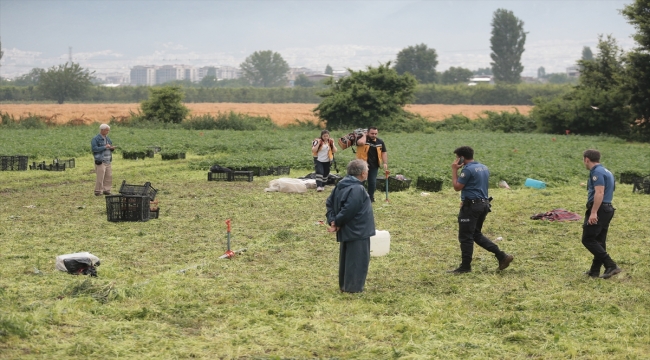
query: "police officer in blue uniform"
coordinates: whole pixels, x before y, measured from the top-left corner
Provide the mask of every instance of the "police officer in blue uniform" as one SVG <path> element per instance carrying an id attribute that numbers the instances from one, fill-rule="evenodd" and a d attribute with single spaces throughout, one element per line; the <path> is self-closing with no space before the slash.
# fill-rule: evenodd
<path id="1" fill-rule="evenodd" d="M 583 225 L 582 243 L 594 256 L 591 268 L 586 274 L 591 277 L 598 277 L 607 279 L 621 272 L 622 271 L 612 259 L 606 251 L 606 239 L 610 223 L 614 215 L 615 209 L 612 205 L 613 195 L 615 188 L 615 180 L 613 174 L 599 163 L 601 155 L 599 151 L 591 149 L 583 152 L 583 162 L 585 166 L 590 172 L 587 188 L 588 195 L 587 208 Z M 604 264 L 605 270 L 601 276 L 599 271 Z"/>
<path id="2" fill-rule="evenodd" d="M 473 253 L 474 242 L 488 251 L 494 253 L 499 263 L 498 270 L 505 270 L 513 260 L 513 256 L 500 250 L 498 246 L 482 234 L 482 227 L 490 208 L 490 199 L 488 195 L 489 171 L 486 166 L 473 160 L 474 150 L 468 146 L 463 146 L 453 150 L 457 157 L 452 164 L 452 179 L 454 190 L 461 191 L 461 205 L 458 217 L 459 227 L 459 238 L 462 261 L 460 266 L 456 269 L 447 272 L 458 274 L 470 272 Z M 458 176 L 458 169 L 462 167 L 461 172 Z"/>

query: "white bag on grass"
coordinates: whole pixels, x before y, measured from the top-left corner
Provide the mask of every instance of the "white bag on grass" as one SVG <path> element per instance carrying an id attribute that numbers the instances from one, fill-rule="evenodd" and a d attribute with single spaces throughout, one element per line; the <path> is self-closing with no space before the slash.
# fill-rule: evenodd
<path id="1" fill-rule="evenodd" d="M 315 189 L 315 180 L 305 180 L 290 178 L 279 178 L 281 179 L 276 179 L 269 182 L 269 188 L 264 189 L 267 192 L 272 192 L 295 193 L 305 193 L 308 188 L 312 188 L 310 182 L 313 182 L 313 186 Z"/>

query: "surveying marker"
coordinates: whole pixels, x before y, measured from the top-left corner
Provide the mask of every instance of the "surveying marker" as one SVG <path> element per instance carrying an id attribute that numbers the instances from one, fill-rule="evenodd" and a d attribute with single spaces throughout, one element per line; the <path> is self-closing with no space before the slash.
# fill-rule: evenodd
<path id="1" fill-rule="evenodd" d="M 224 254 L 219 257 L 219 259 L 231 259 L 236 256 L 235 255 L 246 251 L 248 249 L 244 248 L 236 251 L 232 251 L 231 248 L 231 219 L 227 219 L 225 222 L 227 226 L 227 250 Z"/>

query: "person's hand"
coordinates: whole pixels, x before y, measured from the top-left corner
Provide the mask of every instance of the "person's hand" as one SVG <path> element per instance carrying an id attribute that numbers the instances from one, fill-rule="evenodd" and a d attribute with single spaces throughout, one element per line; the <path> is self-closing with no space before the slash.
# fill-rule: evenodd
<path id="1" fill-rule="evenodd" d="M 459 160 L 457 157 L 451 165 L 452 170 L 456 171 L 464 165 L 460 164 L 459 166 L 458 161 Z"/>
<path id="2" fill-rule="evenodd" d="M 597 213 L 591 213 L 589 217 L 588 222 L 589 225 L 593 225 L 597 224 L 598 220 Z"/>
<path id="3" fill-rule="evenodd" d="M 335 224 L 335 222 L 333 221 L 330 223 L 330 227 L 328 227 L 327 231 L 331 233 L 333 232 L 337 232 L 339 229 Z"/>
<path id="4" fill-rule="evenodd" d="M 383 167 L 384 171 L 387 171 L 388 169 L 388 165 L 385 163 L 383 163 Z"/>

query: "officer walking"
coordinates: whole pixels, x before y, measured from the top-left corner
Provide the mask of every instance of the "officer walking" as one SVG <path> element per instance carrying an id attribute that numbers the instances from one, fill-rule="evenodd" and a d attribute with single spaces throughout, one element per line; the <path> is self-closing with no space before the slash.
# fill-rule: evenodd
<path id="1" fill-rule="evenodd" d="M 615 180 L 613 174 L 599 163 L 601 155 L 599 151 L 591 149 L 583 152 L 583 162 L 585 166 L 590 172 L 587 188 L 588 194 L 587 208 L 583 225 L 582 243 L 594 256 L 590 270 L 585 274 L 591 277 L 607 279 L 621 272 L 622 271 L 606 252 L 606 239 L 610 223 L 614 215 L 615 209 L 612 205 L 613 193 L 615 189 Z M 600 275 L 600 270 L 603 264 L 605 268 L 604 274 Z"/>
<path id="2" fill-rule="evenodd" d="M 499 263 L 498 270 L 505 270 L 513 260 L 513 256 L 501 251 L 498 246 L 482 234 L 482 227 L 490 208 L 490 199 L 488 195 L 489 171 L 486 166 L 473 160 L 474 150 L 468 146 L 463 146 L 453 150 L 457 157 L 451 165 L 452 169 L 452 179 L 454 190 L 461 191 L 461 205 L 458 217 L 459 227 L 459 238 L 462 260 L 461 264 L 457 269 L 448 271 L 449 273 L 460 274 L 470 272 L 473 253 L 474 242 L 488 251 L 494 253 Z M 462 167 L 461 172 L 458 176 L 458 169 Z"/>

